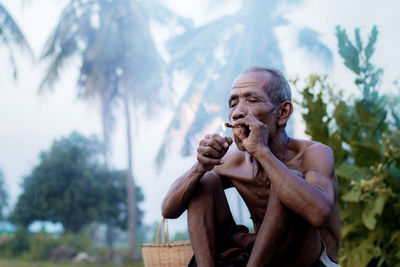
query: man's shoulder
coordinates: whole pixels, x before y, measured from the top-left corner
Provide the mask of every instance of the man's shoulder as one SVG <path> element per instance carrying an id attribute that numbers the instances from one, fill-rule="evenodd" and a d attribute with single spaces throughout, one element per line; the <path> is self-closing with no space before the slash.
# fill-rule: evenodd
<path id="1" fill-rule="evenodd" d="M 299 141 L 303 147 L 302 164 L 304 169 L 309 171 L 312 170 L 322 170 L 326 173 L 332 173 L 334 170 L 334 155 L 332 149 L 328 146 L 319 142 L 308 140 L 299 140 Z"/>
<path id="2" fill-rule="evenodd" d="M 292 139 L 292 142 L 294 142 L 296 147 L 298 151 L 300 151 L 302 155 L 306 157 L 312 155 L 316 153 L 325 153 L 334 155 L 332 149 L 328 146 L 322 143 L 315 141 L 311 140 L 299 139 Z"/>
<path id="3" fill-rule="evenodd" d="M 307 146 L 304 152 L 304 154 L 307 158 L 307 156 L 322 155 L 330 157 L 333 157 L 333 150 L 328 146 L 324 144 L 319 142 L 306 140 L 308 142 L 307 145 Z"/>

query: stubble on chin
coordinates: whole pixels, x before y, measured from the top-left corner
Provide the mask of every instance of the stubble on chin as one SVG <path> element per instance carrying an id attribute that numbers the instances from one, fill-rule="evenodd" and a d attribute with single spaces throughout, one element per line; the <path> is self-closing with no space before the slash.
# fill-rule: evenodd
<path id="1" fill-rule="evenodd" d="M 234 136 L 234 140 L 237 147 L 239 151 L 245 151 L 245 149 L 243 145 L 243 139 L 248 137 L 249 133 L 250 132 L 248 127 L 241 125 L 233 128 L 232 131 Z"/>
<path id="2" fill-rule="evenodd" d="M 238 150 L 241 151 L 245 151 L 245 149 L 242 142 L 238 137 L 234 136 L 234 141 Z"/>

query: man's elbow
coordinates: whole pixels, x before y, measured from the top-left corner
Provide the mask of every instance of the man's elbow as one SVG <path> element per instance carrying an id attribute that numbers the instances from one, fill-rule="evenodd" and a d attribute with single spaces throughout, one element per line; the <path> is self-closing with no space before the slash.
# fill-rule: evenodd
<path id="1" fill-rule="evenodd" d="M 161 207 L 161 212 L 163 217 L 167 219 L 175 219 L 179 217 L 181 215 L 177 213 L 177 212 L 173 210 L 167 205 L 166 201 L 163 201 Z"/>
<path id="2" fill-rule="evenodd" d="M 333 201 L 328 200 L 328 201 L 319 207 L 313 214 L 311 218 L 310 222 L 314 227 L 319 229 L 324 227 L 329 221 L 332 215 L 333 207 Z"/>

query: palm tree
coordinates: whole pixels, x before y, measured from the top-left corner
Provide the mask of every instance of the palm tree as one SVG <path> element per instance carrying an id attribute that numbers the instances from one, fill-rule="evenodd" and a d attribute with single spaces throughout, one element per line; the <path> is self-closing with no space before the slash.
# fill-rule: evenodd
<path id="1" fill-rule="evenodd" d="M 289 23 L 277 13 L 279 1 L 246 0 L 242 2 L 242 8 L 233 15 L 228 15 L 197 28 L 192 28 L 171 40 L 168 45 L 169 50 L 172 56 L 171 64 L 172 68 L 186 71 L 191 74 L 190 84 L 175 110 L 174 115 L 168 127 L 161 146 L 156 157 L 156 164 L 159 171 L 164 161 L 166 153 L 174 132 L 191 119 L 183 116 L 185 108 L 189 106 L 195 115 L 185 133 L 184 142 L 180 153 L 184 156 L 192 154 L 196 135 L 203 130 L 205 126 L 210 124 L 219 125 L 216 121 L 226 117 L 228 113 L 227 99 L 230 86 L 235 77 L 246 67 L 253 65 L 268 65 L 283 70 L 283 62 L 278 40 L 274 32 L 274 27 Z M 318 40 L 318 33 L 305 27 L 298 32 L 298 45 L 322 56 L 329 64 L 332 60 L 331 51 Z M 239 203 L 239 220 L 242 220 L 241 208 Z M 216 4 L 216 1 L 212 0 L 210 4 Z M 217 1 L 220 6 L 221 1 Z"/>
<path id="2" fill-rule="evenodd" d="M 190 84 L 175 110 L 174 115 L 169 125 L 156 158 L 158 169 L 163 165 L 165 154 L 171 139 L 173 130 L 179 129 L 183 123 L 182 119 L 183 107 L 189 103 L 195 115 L 185 135 L 184 142 L 181 152 L 183 156 L 191 155 L 193 146 L 193 137 L 216 118 L 225 118 L 227 111 L 227 94 L 231 83 L 244 67 L 254 65 L 269 65 L 283 70 L 283 62 L 277 38 L 274 32 L 274 27 L 289 23 L 276 12 L 279 1 L 248 0 L 242 2 L 242 8 L 234 14 L 225 16 L 200 27 L 190 29 L 170 41 L 168 47 L 172 56 L 171 68 L 184 70 L 191 74 Z M 308 28 L 299 30 L 298 39 L 298 45 L 319 54 L 330 64 L 332 57 L 330 50 L 318 40 L 318 33 Z"/>
<path id="3" fill-rule="evenodd" d="M 127 198 L 129 214 L 128 224 L 130 249 L 130 255 L 136 260 L 136 195 L 133 176 L 130 108 L 146 107 L 146 114 L 151 114 L 154 108 L 160 104 L 161 97 L 160 90 L 165 80 L 165 64 L 157 52 L 154 42 L 150 33 L 150 18 L 165 21 L 172 18 L 172 14 L 155 0 L 142 2 L 126 0 L 89 0 L 85 1 L 77 0 L 71 0 L 63 11 L 58 24 L 49 38 L 43 52 L 42 59 L 48 62 L 48 71 L 42 82 L 40 88 L 51 87 L 58 78 L 60 71 L 67 60 L 75 56 L 81 58 L 81 64 L 78 82 L 78 96 L 85 99 L 94 98 L 100 100 L 103 130 L 103 136 L 106 147 L 104 151 L 106 163 L 108 159 L 108 150 L 114 118 L 113 113 L 119 103 L 123 104 L 125 113 L 128 149 L 127 188 Z"/>
<path id="4" fill-rule="evenodd" d="M 0 42 L 8 49 L 9 57 L 10 62 L 13 70 L 14 79 L 17 79 L 17 68 L 14 51 L 16 45 L 20 50 L 28 52 L 31 58 L 33 58 L 33 54 L 29 44 L 24 36 L 24 35 L 18 25 L 15 21 L 11 15 L 3 5 L 4 4 L 0 3 Z"/>

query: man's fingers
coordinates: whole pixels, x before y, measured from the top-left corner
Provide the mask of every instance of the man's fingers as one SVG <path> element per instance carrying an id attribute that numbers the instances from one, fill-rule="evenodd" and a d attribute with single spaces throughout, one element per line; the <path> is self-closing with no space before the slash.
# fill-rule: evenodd
<path id="1" fill-rule="evenodd" d="M 233 142 L 232 138 L 228 136 L 225 136 L 226 141 L 228 142 L 228 146 L 230 146 Z"/>
<path id="2" fill-rule="evenodd" d="M 213 134 L 215 135 L 212 135 L 208 138 L 206 138 L 204 144 L 205 146 L 209 146 L 213 148 L 219 152 L 222 152 L 224 149 L 224 144 L 223 146 L 224 141 L 221 142 L 220 139 L 224 139 L 218 134 Z"/>
<path id="3" fill-rule="evenodd" d="M 199 146 L 197 150 L 197 152 L 205 156 L 213 158 L 221 158 L 220 154 L 221 153 L 212 147 L 210 146 Z"/>
<path id="4" fill-rule="evenodd" d="M 225 151 L 226 149 L 227 148 L 228 148 L 230 144 L 229 143 L 224 137 L 219 134 L 214 134 L 213 137 Z"/>
<path id="5" fill-rule="evenodd" d="M 197 157 L 199 162 L 204 165 L 220 165 L 224 162 L 220 159 L 215 159 L 207 157 L 201 154 L 197 154 L 199 155 Z"/>

